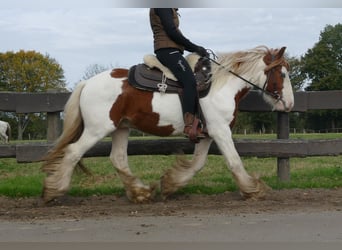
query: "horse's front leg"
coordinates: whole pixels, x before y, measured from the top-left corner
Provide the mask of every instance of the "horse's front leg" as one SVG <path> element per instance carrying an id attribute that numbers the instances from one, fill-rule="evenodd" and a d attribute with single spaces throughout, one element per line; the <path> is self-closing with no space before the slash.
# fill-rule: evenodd
<path id="1" fill-rule="evenodd" d="M 125 188 L 126 194 L 129 200 L 135 203 L 142 203 L 150 201 L 154 199 L 156 191 L 156 186 L 153 187 L 143 184 L 141 180 L 135 176 L 134 176 L 129 167 L 128 160 L 127 152 L 129 129 L 127 128 L 121 128 L 112 133 L 112 150 L 110 156 L 111 161 L 117 170 L 120 177 L 123 183 Z"/>
<path id="2" fill-rule="evenodd" d="M 236 149 L 232 138 L 232 134 L 230 128 L 222 126 L 221 128 L 216 128 L 211 136 L 212 136 L 224 157 L 240 190 L 242 196 L 247 199 L 255 199 L 263 198 L 265 195 L 267 190 L 270 189 L 263 181 L 255 177 L 250 176 L 246 171 L 244 167 L 240 157 Z"/>
<path id="3" fill-rule="evenodd" d="M 212 138 L 206 138 L 201 140 L 198 144 L 195 145 L 194 155 L 191 161 L 186 160 L 184 157 L 178 157 L 176 162 L 173 167 L 167 170 L 161 179 L 161 194 L 163 199 L 165 199 L 170 195 L 177 191 L 180 188 L 185 186 L 192 178 L 204 165 L 206 161 L 209 148 L 212 142 Z"/>

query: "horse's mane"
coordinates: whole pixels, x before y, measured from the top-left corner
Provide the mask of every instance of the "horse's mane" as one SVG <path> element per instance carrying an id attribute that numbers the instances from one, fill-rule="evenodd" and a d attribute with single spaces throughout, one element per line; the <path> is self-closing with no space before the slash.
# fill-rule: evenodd
<path id="1" fill-rule="evenodd" d="M 249 50 L 232 52 L 226 53 L 218 53 L 218 61 L 221 66 L 214 66 L 212 70 L 213 70 L 213 83 L 220 86 L 225 83 L 224 79 L 228 73 L 229 69 L 237 74 L 242 75 L 247 72 L 253 70 L 256 66 L 258 61 L 262 58 L 269 53 L 274 54 L 279 50 L 270 49 L 266 46 L 262 45 Z M 268 65 L 265 69 L 273 67 L 282 63 L 284 63 L 279 60 L 275 60 L 272 64 Z"/>

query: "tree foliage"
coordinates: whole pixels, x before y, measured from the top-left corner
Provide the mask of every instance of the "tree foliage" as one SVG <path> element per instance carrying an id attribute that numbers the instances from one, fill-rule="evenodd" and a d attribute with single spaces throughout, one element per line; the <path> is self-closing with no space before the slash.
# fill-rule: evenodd
<path id="1" fill-rule="evenodd" d="M 303 63 L 302 68 L 302 73 L 310 83 L 306 90 L 313 91 L 342 90 L 342 24 L 338 24 L 334 26 L 328 24 L 320 34 L 319 40 L 312 49 L 309 49 L 302 59 Z M 306 122 L 307 126 L 315 130 L 327 130 L 327 131 L 342 127 L 342 112 L 338 110 L 332 111 L 327 111 L 321 110 L 319 111 L 314 111 L 306 113 Z"/>
<path id="2" fill-rule="evenodd" d="M 66 85 L 64 77 L 64 73 L 62 67 L 58 64 L 56 60 L 46 55 L 45 56 L 37 52 L 20 50 L 19 52 L 12 52 L 0 53 L 0 90 L 4 91 L 27 92 L 43 92 L 50 88 L 59 89 L 65 89 Z"/>
<path id="3" fill-rule="evenodd" d="M 311 84 L 305 90 L 314 90 L 318 91 L 331 90 L 342 90 L 342 24 L 338 24 L 334 26 L 328 24 L 322 32 L 321 32 L 319 40 L 312 49 L 309 49 L 307 53 L 302 58 L 303 62 L 302 73 L 305 77 Z"/>
<path id="4" fill-rule="evenodd" d="M 291 58 L 287 58 L 287 60 L 290 66 L 290 70 L 289 74 L 294 91 L 297 91 L 302 90 L 305 88 L 306 80 L 305 75 L 302 74 L 302 67 L 303 63 L 301 59 L 299 58 L 293 57 L 289 57 Z"/>

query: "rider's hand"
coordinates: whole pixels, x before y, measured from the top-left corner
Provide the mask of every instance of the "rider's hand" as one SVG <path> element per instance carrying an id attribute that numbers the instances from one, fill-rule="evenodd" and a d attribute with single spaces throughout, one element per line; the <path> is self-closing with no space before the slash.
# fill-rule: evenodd
<path id="1" fill-rule="evenodd" d="M 204 47 L 198 46 L 197 51 L 196 49 L 196 53 L 202 57 L 209 57 L 209 55 L 207 51 Z"/>

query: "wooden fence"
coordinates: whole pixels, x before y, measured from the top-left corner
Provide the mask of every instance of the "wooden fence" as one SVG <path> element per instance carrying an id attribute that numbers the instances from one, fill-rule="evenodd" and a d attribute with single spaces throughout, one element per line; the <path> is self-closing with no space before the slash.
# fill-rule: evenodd
<path id="1" fill-rule="evenodd" d="M 31 113 L 46 112 L 48 121 L 47 136 L 48 142 L 44 143 L 34 143 L 10 145 L 0 145 L 0 158 L 16 158 L 18 162 L 28 162 L 39 161 L 51 146 L 53 142 L 61 133 L 61 126 L 60 115 L 68 98 L 71 93 L 58 93 L 54 92 L 44 93 L 26 93 L 0 92 L 0 111 L 14 112 L 19 113 Z M 235 140 L 235 144 L 240 156 L 277 157 L 277 164 L 278 176 L 280 180 L 287 181 L 290 179 L 290 157 L 299 157 L 333 155 L 337 155 L 342 154 L 342 139 L 316 140 L 299 140 L 289 139 L 289 113 L 277 112 L 277 139 L 271 140 L 246 140 Z M 185 139 L 159 139 L 157 140 L 135 140 L 129 141 L 128 151 L 128 155 L 167 155 L 177 153 L 181 149 L 184 153 L 189 154 L 193 153 L 194 145 Z M 295 105 L 292 112 L 305 112 L 309 110 L 328 109 L 342 109 L 342 91 L 321 91 L 319 92 L 299 92 L 295 93 Z M 239 104 L 239 111 L 258 112 L 271 111 L 269 106 L 265 103 L 256 91 L 251 91 L 247 97 Z M 100 142 L 86 153 L 85 157 L 108 156 L 110 152 L 111 142 Z M 209 151 L 209 154 L 221 154 L 214 142 Z"/>

